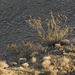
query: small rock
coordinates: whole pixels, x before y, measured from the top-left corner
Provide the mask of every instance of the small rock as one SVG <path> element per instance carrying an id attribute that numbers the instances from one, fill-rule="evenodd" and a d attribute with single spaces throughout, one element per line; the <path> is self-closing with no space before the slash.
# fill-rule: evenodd
<path id="1" fill-rule="evenodd" d="M 70 45 L 70 41 L 67 39 L 63 40 L 61 40 L 60 44 L 63 45 Z"/>
<path id="2" fill-rule="evenodd" d="M 18 61 L 18 63 L 22 64 L 23 63 L 27 62 L 27 59 L 25 58 L 20 58 Z"/>
<path id="3" fill-rule="evenodd" d="M 43 61 L 41 65 L 43 68 L 46 68 L 52 63 L 48 60 L 44 60 L 46 61 Z"/>
<path id="4" fill-rule="evenodd" d="M 50 60 L 52 58 L 50 56 L 47 56 L 43 57 L 43 60 Z"/>
<path id="5" fill-rule="evenodd" d="M 28 62 L 22 64 L 23 67 L 28 67 L 30 65 L 27 63 Z"/>
<path id="6" fill-rule="evenodd" d="M 36 63 L 36 59 L 37 61 L 36 57 L 32 57 L 31 61 L 33 62 L 31 63 Z"/>
<path id="7" fill-rule="evenodd" d="M 60 48 L 62 46 L 59 44 L 55 44 L 55 48 Z"/>
<path id="8" fill-rule="evenodd" d="M 20 70 L 24 70 L 24 69 L 21 65 L 19 68 Z"/>
<path id="9" fill-rule="evenodd" d="M 13 62 L 12 61 L 11 66 L 16 66 L 17 64 L 17 62 Z"/>
<path id="10" fill-rule="evenodd" d="M 51 71 L 55 68 L 53 67 L 55 66 L 51 65 L 46 68 L 50 71 Z"/>

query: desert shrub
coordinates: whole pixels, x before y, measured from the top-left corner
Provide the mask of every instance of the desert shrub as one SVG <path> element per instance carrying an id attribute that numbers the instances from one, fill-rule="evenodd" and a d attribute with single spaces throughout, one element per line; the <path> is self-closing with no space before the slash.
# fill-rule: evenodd
<path id="1" fill-rule="evenodd" d="M 10 53 L 15 55 L 18 56 L 19 54 L 19 57 L 27 56 L 28 54 L 27 46 L 28 48 L 29 46 L 29 44 L 27 43 L 22 45 L 20 44 L 11 44 L 10 46 L 8 45 L 7 47 Z"/>
<path id="2" fill-rule="evenodd" d="M 46 21 L 44 22 L 42 22 L 40 17 L 39 16 L 36 20 L 36 18 L 32 18 L 32 17 L 31 15 L 29 20 L 26 20 L 26 21 L 30 26 L 31 27 L 35 29 L 36 31 L 37 29 L 38 35 L 39 35 L 41 40 L 46 41 L 58 41 L 64 38 L 65 36 L 66 38 L 69 34 L 70 33 L 71 33 L 73 29 L 71 29 L 73 28 L 69 26 L 71 25 L 66 25 L 66 22 L 68 17 L 62 14 L 57 13 L 59 14 L 55 16 L 58 16 L 56 17 L 53 16 L 53 12 L 51 10 L 51 17 L 49 20 L 48 18 L 44 20 Z M 48 30 L 46 31 L 43 27 L 43 23 L 45 23 L 46 27 L 47 25 Z"/>
<path id="3" fill-rule="evenodd" d="M 73 29 L 71 29 L 73 28 L 69 26 L 71 25 L 66 25 L 67 18 L 68 17 L 62 14 L 60 14 L 58 13 L 55 18 L 53 15 L 53 13 L 51 10 L 51 16 L 49 20 L 48 18 L 44 20 L 46 21 L 44 22 L 42 22 L 41 18 L 39 16 L 37 20 L 36 18 L 33 19 L 31 15 L 29 20 L 26 20 L 26 21 L 30 26 L 31 27 L 35 29 L 36 30 L 37 30 L 39 36 L 40 36 L 39 40 L 40 39 L 39 43 L 40 41 L 41 43 L 45 41 L 47 42 L 51 42 L 52 44 L 53 45 L 58 42 L 65 37 L 69 35 L 69 33 L 71 33 Z M 28 56 L 27 57 L 31 55 L 29 54 L 33 54 L 31 53 L 35 52 L 39 50 L 42 50 L 43 48 L 41 44 L 37 43 L 30 42 L 30 41 L 26 43 L 23 41 L 22 40 L 23 44 L 22 45 L 20 44 L 12 44 L 9 46 L 8 44 L 7 48 L 9 49 L 9 52 L 15 54 L 17 57 L 18 55 L 22 57 L 24 56 Z M 43 27 L 43 23 L 47 26 L 47 32 Z M 52 45 L 50 44 L 49 44 L 47 45 Z"/>
<path id="4" fill-rule="evenodd" d="M 35 43 L 28 41 L 30 42 L 26 42 L 22 41 L 22 44 L 15 44 L 11 43 L 13 44 L 7 46 L 8 49 L 11 54 L 15 54 L 17 56 L 22 57 L 26 56 L 24 57 L 30 57 L 34 51 L 35 52 L 36 52 L 42 48 L 42 45 L 38 44 L 39 43 L 33 44 Z"/>

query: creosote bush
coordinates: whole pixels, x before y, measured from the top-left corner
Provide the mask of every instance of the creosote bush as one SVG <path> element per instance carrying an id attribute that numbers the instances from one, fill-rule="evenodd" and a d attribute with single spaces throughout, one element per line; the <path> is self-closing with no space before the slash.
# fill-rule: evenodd
<path id="1" fill-rule="evenodd" d="M 23 40 L 23 45 L 19 44 L 12 44 L 9 46 L 8 44 L 7 48 L 8 48 L 10 53 L 13 54 L 15 54 L 17 57 L 19 54 L 20 57 L 24 56 L 28 56 L 29 52 L 28 51 L 32 46 L 30 42 L 24 43 L 24 42 Z"/>
<path id="2" fill-rule="evenodd" d="M 10 53 L 13 54 L 17 55 L 15 56 L 24 57 L 22 56 L 30 57 L 33 53 L 41 50 L 42 49 L 42 45 L 37 43 L 38 44 L 33 44 L 35 43 L 28 41 L 30 42 L 26 42 L 22 41 L 23 44 L 12 44 L 9 46 L 8 44 L 7 48 L 8 48 Z"/>
<path id="3" fill-rule="evenodd" d="M 52 45 L 56 45 L 55 44 L 65 37 L 68 36 L 69 33 L 72 32 L 73 28 L 72 30 L 72 26 L 71 28 L 70 25 L 66 25 L 67 18 L 68 17 L 62 14 L 59 14 L 59 12 L 56 16 L 58 17 L 54 17 L 53 14 L 53 13 L 51 10 L 51 15 L 49 20 L 48 18 L 44 20 L 46 21 L 44 23 L 47 27 L 48 28 L 47 31 L 43 28 L 43 22 L 42 22 L 40 17 L 39 16 L 37 20 L 36 18 L 34 19 L 33 20 L 31 15 L 29 20 L 26 20 L 26 21 L 30 26 L 31 27 L 35 29 L 36 31 L 37 29 L 38 35 L 40 36 L 40 40 L 42 44 L 42 40 L 44 42 L 48 42 L 46 43 L 51 42 L 47 45 L 51 45 L 51 44 L 52 43 L 54 43 Z M 38 52 L 36 51 L 42 50 L 43 46 L 42 48 L 42 45 L 38 43 L 34 44 L 36 43 L 30 42 L 30 41 L 26 43 L 23 41 L 21 42 L 24 44 L 20 45 L 22 44 L 12 44 L 9 46 L 8 44 L 7 48 L 8 48 L 10 53 L 15 54 L 17 57 L 19 54 L 20 57 L 27 56 L 27 57 L 30 56 L 30 53 L 32 56 L 33 52 Z"/>
<path id="4" fill-rule="evenodd" d="M 26 20 L 26 21 L 30 26 L 31 27 L 35 29 L 36 31 L 37 29 L 38 35 L 39 35 L 41 40 L 46 41 L 59 41 L 65 37 L 69 35 L 70 32 L 72 32 L 73 28 L 69 26 L 71 25 L 66 25 L 66 22 L 68 17 L 62 14 L 57 13 L 59 14 L 55 16 L 58 16 L 56 17 L 53 16 L 53 12 L 51 10 L 51 17 L 49 20 L 48 18 L 44 20 L 46 21 L 44 23 L 47 25 L 48 29 L 46 32 L 45 29 L 43 27 L 43 22 L 42 22 L 40 17 L 39 16 L 37 20 L 36 18 L 33 19 L 31 15 L 29 20 Z"/>

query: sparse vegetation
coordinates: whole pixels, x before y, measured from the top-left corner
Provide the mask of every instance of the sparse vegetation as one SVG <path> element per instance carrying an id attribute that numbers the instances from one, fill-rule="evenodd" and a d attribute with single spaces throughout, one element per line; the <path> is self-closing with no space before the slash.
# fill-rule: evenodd
<path id="1" fill-rule="evenodd" d="M 25 71 L 29 70 L 28 73 L 33 72 L 31 73 L 35 72 L 38 72 L 37 75 L 41 73 L 43 72 L 44 73 L 47 75 L 53 75 L 53 74 L 55 75 L 60 74 L 58 75 L 64 74 L 64 75 L 73 71 L 75 71 L 75 66 L 73 60 L 70 58 L 74 57 L 72 56 L 67 55 L 71 52 L 73 52 L 74 54 L 75 50 L 74 45 L 70 44 L 70 41 L 66 39 L 64 41 L 64 37 L 65 39 L 73 30 L 71 26 L 70 25 L 66 25 L 67 17 L 67 16 L 58 13 L 57 17 L 55 17 L 54 18 L 53 13 L 51 10 L 51 18 L 49 19 L 47 18 L 44 23 L 47 27 L 48 29 L 46 32 L 45 29 L 43 27 L 43 22 L 42 22 L 40 17 L 37 18 L 39 19 L 32 19 L 31 15 L 30 18 L 30 19 L 25 21 L 31 26 L 29 27 L 31 27 L 35 29 L 36 31 L 37 29 L 38 34 L 40 37 L 41 38 L 37 40 L 43 42 L 41 43 L 37 42 L 35 43 L 32 41 L 27 42 L 23 41 L 22 40 L 22 44 L 12 44 L 9 46 L 8 44 L 7 48 L 8 48 L 10 53 L 14 54 L 19 58 L 20 58 L 17 63 L 16 65 L 22 65 L 18 68 L 21 69 Z M 45 43 L 46 42 L 49 44 L 45 46 L 44 47 L 42 43 Z M 69 49 L 69 52 L 67 54 L 66 50 L 67 50 Z M 36 75 L 35 73 L 33 74 L 31 74 L 32 75 Z M 25 75 L 27 75 L 31 75 L 30 74 L 28 74 Z M 26 71 L 24 74 L 27 73 Z M 61 53 L 59 54 L 56 53 Z M 72 48 L 70 49 L 68 48 Z"/>
<path id="2" fill-rule="evenodd" d="M 53 12 L 51 10 L 51 17 L 49 20 L 48 18 L 44 21 L 46 22 L 44 22 L 48 29 L 46 32 L 43 27 L 43 22 L 42 22 L 40 17 L 37 18 L 39 19 L 34 19 L 36 18 L 32 19 L 31 15 L 30 18 L 31 19 L 25 21 L 31 26 L 29 27 L 31 27 L 35 29 L 36 31 L 37 29 L 38 35 L 39 35 L 41 40 L 49 42 L 51 41 L 52 42 L 58 42 L 62 39 L 68 36 L 71 31 L 72 33 L 73 28 L 71 27 L 69 26 L 71 25 L 66 25 L 66 22 L 68 17 L 62 14 L 57 13 L 59 14 L 55 16 L 58 16 L 56 17 L 53 16 Z"/>

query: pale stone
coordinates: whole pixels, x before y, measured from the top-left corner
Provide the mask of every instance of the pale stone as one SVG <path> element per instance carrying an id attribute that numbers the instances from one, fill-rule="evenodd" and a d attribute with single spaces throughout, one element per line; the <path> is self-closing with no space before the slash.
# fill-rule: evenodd
<path id="1" fill-rule="evenodd" d="M 62 46 L 59 44 L 55 44 L 55 48 L 60 48 Z"/>
<path id="2" fill-rule="evenodd" d="M 22 64 L 23 67 L 28 67 L 30 65 L 27 63 L 28 62 Z"/>
<path id="3" fill-rule="evenodd" d="M 20 70 L 24 70 L 24 69 L 21 65 L 19 68 Z"/>
<path id="4" fill-rule="evenodd" d="M 31 63 L 36 63 L 36 59 L 37 61 L 36 57 L 32 57 L 31 61 L 33 62 Z"/>
<path id="5" fill-rule="evenodd" d="M 17 64 L 17 62 L 13 62 L 12 61 L 11 66 L 16 66 Z"/>
<path id="6" fill-rule="evenodd" d="M 69 45 L 70 43 L 71 42 L 67 39 L 63 40 L 61 40 L 61 45 Z"/>
<path id="7" fill-rule="evenodd" d="M 52 63 L 48 60 L 44 60 L 46 61 L 43 61 L 41 65 L 43 68 L 46 68 Z"/>
<path id="8" fill-rule="evenodd" d="M 55 66 L 51 65 L 46 68 L 50 71 L 54 69 L 54 67 Z"/>
<path id="9" fill-rule="evenodd" d="M 18 64 L 19 62 L 21 64 L 26 62 L 28 60 L 25 58 L 21 58 L 18 60 Z"/>
<path id="10" fill-rule="evenodd" d="M 50 60 L 52 58 L 50 56 L 47 56 L 43 57 L 43 60 Z"/>

